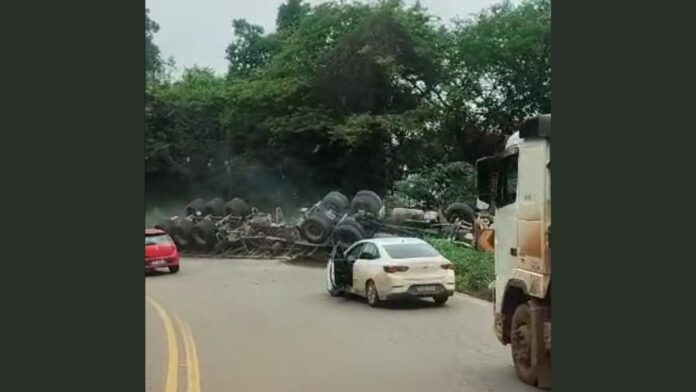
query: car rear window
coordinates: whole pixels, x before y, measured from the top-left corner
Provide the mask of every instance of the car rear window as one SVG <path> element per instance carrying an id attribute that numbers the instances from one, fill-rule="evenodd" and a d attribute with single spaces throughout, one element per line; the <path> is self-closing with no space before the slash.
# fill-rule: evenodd
<path id="1" fill-rule="evenodd" d="M 158 234 L 156 235 L 146 235 L 145 238 L 145 245 L 166 244 L 170 243 L 171 241 L 168 235 L 164 234 Z"/>
<path id="2" fill-rule="evenodd" d="M 439 254 L 431 245 L 424 243 L 403 243 L 401 244 L 395 244 L 383 245 L 384 249 L 391 258 L 396 259 L 418 258 L 439 256 Z"/>

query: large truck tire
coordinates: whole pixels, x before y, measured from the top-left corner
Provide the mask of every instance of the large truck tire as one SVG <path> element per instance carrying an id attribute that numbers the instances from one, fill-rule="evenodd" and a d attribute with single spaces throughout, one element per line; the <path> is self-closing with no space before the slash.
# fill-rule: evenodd
<path id="1" fill-rule="evenodd" d="M 251 214 L 251 209 L 247 203 L 243 199 L 239 198 L 234 198 L 228 202 L 225 206 L 225 211 L 224 211 L 226 215 L 231 215 L 239 217 L 245 217 Z"/>
<path id="2" fill-rule="evenodd" d="M 217 243 L 216 232 L 217 231 L 214 223 L 207 219 L 203 219 L 196 224 L 192 229 L 191 236 L 197 248 L 208 251 L 213 249 L 216 243 Z"/>
<path id="3" fill-rule="evenodd" d="M 475 216 L 473 208 L 464 203 L 456 202 L 448 206 L 445 212 L 445 216 L 450 223 L 455 221 L 457 219 L 470 223 L 473 223 Z"/>
<path id="4" fill-rule="evenodd" d="M 328 238 L 333 228 L 333 223 L 329 218 L 322 214 L 318 214 L 307 218 L 302 223 L 300 229 L 303 237 L 308 241 L 312 243 L 319 244 L 324 243 Z"/>
<path id="5" fill-rule="evenodd" d="M 225 201 L 221 198 L 217 197 L 212 199 L 205 204 L 203 211 L 204 215 L 223 216 L 225 211 Z"/>
<path id="6" fill-rule="evenodd" d="M 364 237 L 364 233 L 357 227 L 353 225 L 349 224 L 342 224 L 337 226 L 334 232 L 333 237 L 335 241 L 345 246 L 349 246 L 358 241 L 362 240 Z"/>
<path id="7" fill-rule="evenodd" d="M 550 387 L 550 357 L 548 357 L 548 352 L 538 354 L 547 356 L 542 358 L 538 357 L 537 362 L 533 364 L 532 360 L 535 340 L 532 334 L 535 333 L 533 329 L 532 314 L 530 307 L 528 303 L 523 303 L 518 305 L 513 314 L 511 322 L 510 340 L 512 357 L 514 365 L 518 378 L 523 382 L 529 385 L 546 389 Z M 543 339 L 543 337 L 538 337 L 538 339 Z"/>
<path id="8" fill-rule="evenodd" d="M 363 238 L 366 237 L 367 232 L 361 223 L 360 223 L 353 217 L 348 216 L 339 223 L 339 225 L 350 225 L 356 228 L 360 233 Z"/>
<path id="9" fill-rule="evenodd" d="M 341 193 L 336 191 L 332 191 L 327 194 L 322 200 L 322 206 L 328 209 L 332 210 L 337 213 L 342 213 L 349 209 L 350 203 L 347 197 Z"/>
<path id="10" fill-rule="evenodd" d="M 174 220 L 170 219 L 165 219 L 156 224 L 154 227 L 155 228 L 163 231 L 170 235 L 171 235 L 174 230 L 176 223 Z"/>
<path id="11" fill-rule="evenodd" d="M 203 212 L 205 205 L 205 201 L 202 199 L 198 198 L 190 202 L 185 208 L 185 215 L 188 216 L 193 215 L 197 215 L 197 213 L 203 213 Z"/>
<path id="12" fill-rule="evenodd" d="M 378 216 L 383 206 L 382 200 L 375 192 L 369 191 L 364 190 L 357 193 L 353 199 L 351 203 L 351 209 L 353 213 L 363 210 L 373 215 Z"/>
<path id="13" fill-rule="evenodd" d="M 175 225 L 171 234 L 171 235 L 177 246 L 181 250 L 186 250 L 190 248 L 191 244 L 191 231 L 194 227 L 194 223 L 189 220 L 183 220 Z"/>

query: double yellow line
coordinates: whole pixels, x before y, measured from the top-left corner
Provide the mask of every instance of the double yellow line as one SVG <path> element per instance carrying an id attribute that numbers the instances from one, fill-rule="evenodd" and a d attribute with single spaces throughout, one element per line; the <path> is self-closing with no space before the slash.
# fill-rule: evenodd
<path id="1" fill-rule="evenodd" d="M 153 299 L 146 295 L 147 301 L 153 306 L 159 315 L 163 322 L 165 331 L 168 351 L 167 358 L 167 366 L 165 386 L 165 392 L 178 392 L 179 366 L 179 350 L 175 325 L 165 309 Z M 174 314 L 176 325 L 182 337 L 185 351 L 185 364 L 187 371 L 187 392 L 200 392 L 200 374 L 197 351 L 190 325 Z"/>

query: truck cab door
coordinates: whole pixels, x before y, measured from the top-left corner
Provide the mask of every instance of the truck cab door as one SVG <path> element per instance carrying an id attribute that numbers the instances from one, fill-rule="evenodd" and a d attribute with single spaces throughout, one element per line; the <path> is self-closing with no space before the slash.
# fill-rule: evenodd
<path id="1" fill-rule="evenodd" d="M 496 278 L 495 293 L 496 299 L 495 304 L 497 313 L 502 312 L 502 298 L 505 294 L 505 290 L 513 268 L 516 263 L 518 252 L 517 180 L 519 151 L 515 150 L 510 152 L 500 159 L 495 181 L 496 183 L 494 195 L 495 213 L 494 227 L 495 237 L 494 249 L 495 255 L 495 266 Z"/>

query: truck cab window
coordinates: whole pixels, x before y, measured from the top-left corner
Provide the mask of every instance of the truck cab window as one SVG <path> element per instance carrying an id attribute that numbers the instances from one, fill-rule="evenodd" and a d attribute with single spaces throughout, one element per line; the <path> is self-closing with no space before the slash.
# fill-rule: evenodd
<path id="1" fill-rule="evenodd" d="M 498 182 L 497 207 L 499 208 L 514 203 L 517 197 L 518 164 L 518 154 L 507 156 L 502 162 L 501 169 L 498 178 Z"/>

